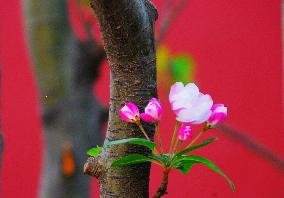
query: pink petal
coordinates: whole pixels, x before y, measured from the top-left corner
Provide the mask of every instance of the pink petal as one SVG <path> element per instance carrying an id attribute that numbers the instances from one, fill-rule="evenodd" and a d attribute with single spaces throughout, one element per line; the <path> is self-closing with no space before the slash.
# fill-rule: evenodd
<path id="1" fill-rule="evenodd" d="M 127 113 L 126 113 L 120 109 L 119 111 L 119 115 L 121 118 L 122 119 L 127 122 L 132 122 Z"/>
<path id="2" fill-rule="evenodd" d="M 214 112 L 219 113 L 223 113 L 227 115 L 227 107 L 223 106 L 218 106 L 220 107 L 216 108 Z"/>
<path id="3" fill-rule="evenodd" d="M 213 112 L 218 108 L 220 107 L 224 107 L 224 104 L 214 104 L 211 109 Z"/>
<path id="4" fill-rule="evenodd" d="M 158 108 L 157 110 L 158 114 L 158 119 L 161 119 L 162 115 L 162 108 Z"/>
<path id="5" fill-rule="evenodd" d="M 217 113 L 213 115 L 213 117 L 212 115 L 208 121 L 210 125 L 214 125 L 222 123 L 225 119 L 226 118 L 226 114 L 222 113 Z"/>
<path id="6" fill-rule="evenodd" d="M 124 104 L 126 105 L 124 106 L 128 107 L 131 112 L 132 112 L 134 116 L 139 116 L 139 110 L 137 106 L 135 106 L 137 105 L 131 102 L 128 102 Z"/>
<path id="7" fill-rule="evenodd" d="M 154 98 L 152 98 L 149 102 L 145 109 L 145 113 L 149 113 L 149 109 L 151 111 L 150 115 L 158 120 L 160 120 L 162 115 L 162 108 L 160 103 L 158 99 Z"/>
<path id="8" fill-rule="evenodd" d="M 156 119 L 158 119 L 158 115 L 157 108 L 154 104 L 149 104 L 145 109 L 145 113 Z"/>
<path id="9" fill-rule="evenodd" d="M 214 125 L 219 124 L 223 122 L 227 116 L 227 107 L 222 106 L 218 106 L 220 107 L 217 107 L 210 117 L 208 121 L 210 125 Z"/>
<path id="10" fill-rule="evenodd" d="M 157 103 L 157 105 L 160 105 L 159 100 L 155 98 L 152 98 L 149 102 L 149 103 L 152 102 Z"/>
<path id="11" fill-rule="evenodd" d="M 141 116 L 140 116 L 143 121 L 148 122 L 156 122 L 157 120 L 149 115 L 150 114 L 142 113 L 141 112 Z"/>
<path id="12" fill-rule="evenodd" d="M 190 126 L 183 126 L 179 129 L 178 134 L 178 138 L 183 141 L 188 140 L 190 137 L 191 139 L 192 131 Z"/>

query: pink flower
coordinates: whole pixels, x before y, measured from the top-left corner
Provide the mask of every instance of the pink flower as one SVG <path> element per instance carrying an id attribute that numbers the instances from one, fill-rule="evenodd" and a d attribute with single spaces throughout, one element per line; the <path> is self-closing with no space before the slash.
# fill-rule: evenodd
<path id="1" fill-rule="evenodd" d="M 119 115 L 123 120 L 127 122 L 131 122 L 133 123 L 138 121 L 139 119 L 139 110 L 137 106 L 133 103 L 131 102 L 127 102 L 119 111 Z"/>
<path id="2" fill-rule="evenodd" d="M 190 126 L 183 126 L 179 129 L 178 134 L 178 139 L 182 141 L 184 141 L 189 140 L 192 136 L 192 131 Z"/>
<path id="3" fill-rule="evenodd" d="M 145 108 L 145 113 L 142 113 L 141 115 L 141 119 L 146 122 L 156 122 L 160 120 L 161 118 L 162 112 L 162 108 L 159 102 L 156 98 L 152 98 L 149 102 L 147 106 Z"/>
<path id="4" fill-rule="evenodd" d="M 169 100 L 171 104 L 173 110 L 177 117 L 175 118 L 179 121 L 184 123 L 199 124 L 203 123 L 203 122 L 207 121 L 211 114 L 211 108 L 213 104 L 213 101 L 210 95 L 201 93 L 198 88 L 194 83 L 188 83 L 185 87 L 182 82 L 178 82 L 173 85 L 172 85 L 169 96 Z"/>
<path id="5" fill-rule="evenodd" d="M 227 107 L 224 106 L 224 104 L 214 104 L 211 109 L 212 113 L 209 119 L 208 120 L 208 124 L 211 126 L 215 126 L 213 125 L 219 124 L 223 122 L 227 116 Z"/>

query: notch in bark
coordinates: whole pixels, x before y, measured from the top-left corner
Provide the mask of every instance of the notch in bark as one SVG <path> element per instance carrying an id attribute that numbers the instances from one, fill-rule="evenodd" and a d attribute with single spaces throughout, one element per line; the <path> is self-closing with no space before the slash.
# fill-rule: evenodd
<path id="1" fill-rule="evenodd" d="M 137 126 L 126 123 L 119 118 L 118 111 L 126 101 L 131 101 L 137 104 L 141 111 L 151 97 L 157 97 L 156 72 L 156 57 L 154 35 L 154 23 L 157 18 L 157 11 L 151 2 L 147 0 L 119 0 L 92 0 L 91 5 L 94 10 L 100 25 L 100 29 L 103 37 L 104 45 L 108 60 L 110 64 L 111 75 L 110 82 L 110 103 L 108 128 L 106 140 L 110 141 L 132 137 L 144 137 Z M 112 162 L 122 156 L 132 153 L 137 153 L 146 154 L 150 152 L 148 149 L 135 145 L 116 145 L 104 149 L 102 153 L 96 158 L 89 158 L 84 167 L 84 172 L 98 178 L 100 182 L 100 192 L 102 197 L 133 197 L 140 198 L 149 197 L 148 187 L 149 183 L 150 163 L 139 165 L 116 168 L 111 167 Z M 153 138 L 154 132 L 154 126 L 151 124 L 144 125 L 149 133 L 150 138 Z"/>

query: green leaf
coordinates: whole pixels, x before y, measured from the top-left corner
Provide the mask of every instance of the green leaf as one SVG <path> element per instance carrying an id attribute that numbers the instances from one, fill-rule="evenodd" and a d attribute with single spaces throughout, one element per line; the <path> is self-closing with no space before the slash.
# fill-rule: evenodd
<path id="1" fill-rule="evenodd" d="M 184 156 L 184 159 L 181 161 L 187 161 L 193 163 L 191 164 L 196 163 L 200 163 L 206 166 L 217 173 L 225 178 L 230 185 L 232 189 L 232 191 L 235 191 L 235 189 L 234 185 L 230 179 L 217 167 L 214 163 L 207 159 L 199 156 L 189 155 L 191 156 Z"/>
<path id="2" fill-rule="evenodd" d="M 160 156 L 151 154 L 147 156 L 152 159 L 158 161 L 156 162 L 160 162 L 162 164 L 166 163 L 165 162 L 165 160 L 162 156 L 158 155 Z"/>
<path id="3" fill-rule="evenodd" d="M 149 155 L 148 156 L 148 157 L 156 161 L 160 164 L 161 164 L 165 167 L 169 167 L 171 163 L 170 157 L 166 154 L 157 155 L 151 154 Z"/>
<path id="4" fill-rule="evenodd" d="M 124 139 L 113 141 L 109 141 L 105 143 L 104 147 L 109 147 L 110 145 L 114 145 L 128 143 L 140 145 L 142 145 L 150 149 L 150 150 L 154 150 L 154 149 L 156 146 L 157 145 L 153 142 L 146 139 L 140 138 L 127 138 L 129 139 Z"/>
<path id="5" fill-rule="evenodd" d="M 151 162 L 153 160 L 143 155 L 139 154 L 130 154 L 130 155 L 123 157 L 122 158 L 118 160 L 113 162 L 112 165 L 112 166 L 117 167 L 130 165 L 143 163 L 147 162 Z"/>
<path id="6" fill-rule="evenodd" d="M 192 58 L 192 57 L 187 54 L 180 54 L 176 56 L 171 60 L 170 65 L 171 72 L 173 79 L 174 82 L 181 81 L 179 82 L 187 83 L 193 81 L 193 78 L 194 62 Z"/>
<path id="7" fill-rule="evenodd" d="M 191 168 L 193 164 L 191 161 L 182 161 L 178 162 L 175 166 L 175 168 L 179 170 L 180 171 L 182 172 L 180 173 L 187 174 Z"/>
<path id="8" fill-rule="evenodd" d="M 91 156 L 94 157 L 98 156 L 101 152 L 102 152 L 103 148 L 98 146 L 96 148 L 92 148 L 87 151 L 86 153 Z"/>
<path id="9" fill-rule="evenodd" d="M 184 154 L 197 149 L 205 146 L 217 140 L 217 138 L 212 138 L 208 139 L 201 143 L 197 145 L 193 146 L 190 147 L 176 154 L 175 156 L 182 156 Z"/>

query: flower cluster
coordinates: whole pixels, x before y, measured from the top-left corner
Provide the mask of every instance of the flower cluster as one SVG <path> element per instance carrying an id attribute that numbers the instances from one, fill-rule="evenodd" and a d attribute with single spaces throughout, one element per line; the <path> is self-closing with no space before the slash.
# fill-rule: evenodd
<path id="1" fill-rule="evenodd" d="M 168 153 L 164 150 L 160 135 L 159 128 L 157 123 L 161 120 L 162 114 L 162 107 L 158 99 L 152 98 L 146 106 L 143 113 L 140 113 L 137 105 L 131 102 L 126 102 L 124 106 L 118 112 L 121 119 L 127 122 L 136 124 L 140 129 L 146 138 L 129 138 L 112 141 L 105 143 L 104 148 L 114 145 L 127 143 L 141 145 L 146 147 L 153 152 L 147 156 L 136 153 L 132 153 L 117 160 L 112 163 L 112 166 L 125 166 L 147 162 L 151 162 L 160 166 L 163 167 L 163 181 L 168 179 L 168 175 L 172 169 L 176 169 L 184 174 L 188 173 L 193 164 L 202 164 L 216 172 L 226 179 L 234 192 L 234 185 L 224 173 L 211 161 L 203 157 L 194 155 L 190 155 L 191 152 L 207 145 L 218 139 L 214 138 L 211 138 L 197 144 L 197 142 L 202 135 L 208 130 L 223 122 L 227 116 L 227 108 L 222 104 L 213 104 L 213 101 L 210 95 L 201 93 L 198 88 L 194 83 L 190 83 L 184 86 L 182 83 L 178 82 L 171 86 L 169 97 L 169 101 L 172 109 L 176 117 L 176 124 L 172 136 Z M 158 144 L 152 141 L 148 136 L 142 125 L 141 120 L 150 123 L 154 122 L 157 136 Z M 155 196 L 153 197 L 160 197 L 165 194 L 166 194 L 167 188 L 166 182 L 162 182 Z M 193 133 L 191 125 L 201 124 L 205 123 L 203 129 L 193 138 Z M 89 155 L 96 157 L 103 149 L 101 146 L 88 151 Z"/>
<path id="2" fill-rule="evenodd" d="M 201 93 L 198 88 L 194 83 L 190 83 L 184 86 L 184 84 L 180 82 L 176 82 L 171 88 L 169 96 L 169 101 L 171 105 L 172 109 L 176 116 L 176 120 L 184 126 L 180 128 L 178 132 L 178 138 L 182 141 L 188 140 L 192 137 L 192 133 L 190 125 L 199 124 L 206 122 L 206 128 L 212 128 L 218 124 L 222 123 L 225 119 L 227 115 L 227 107 L 224 106 L 224 104 L 213 104 L 213 101 L 210 95 Z M 162 114 L 162 108 L 160 103 L 158 99 L 152 98 L 149 102 L 145 109 L 144 113 L 140 114 L 138 108 L 134 103 L 128 102 L 119 110 L 119 115 L 124 121 L 139 124 L 140 117 L 144 122 L 156 122 L 160 121 Z"/>

